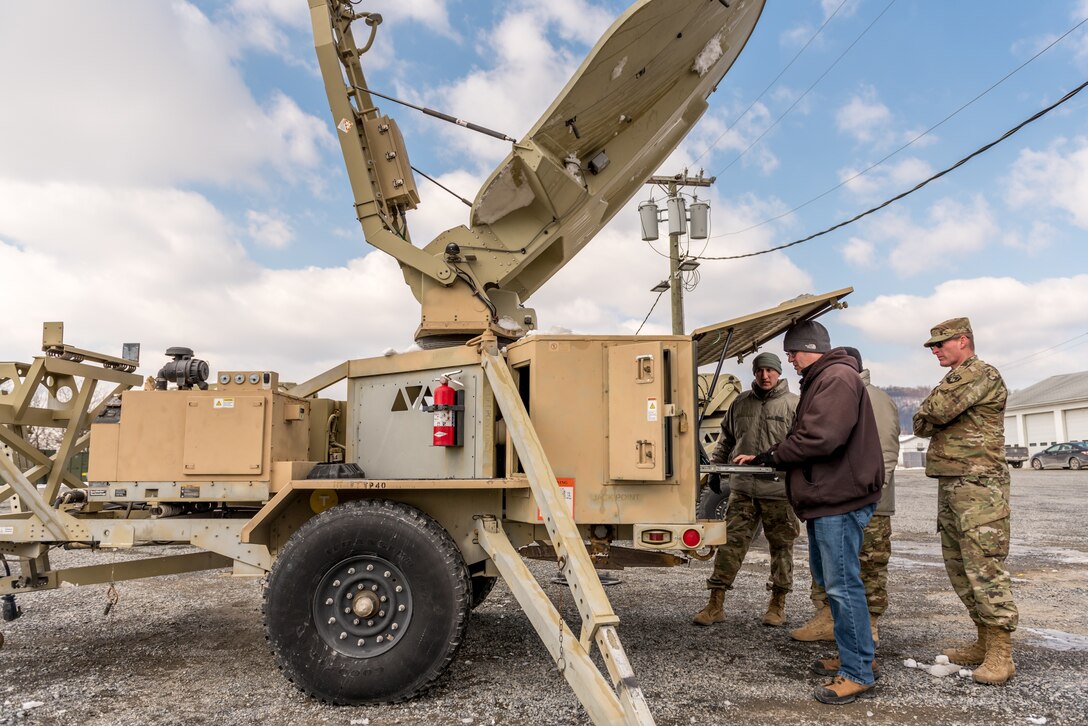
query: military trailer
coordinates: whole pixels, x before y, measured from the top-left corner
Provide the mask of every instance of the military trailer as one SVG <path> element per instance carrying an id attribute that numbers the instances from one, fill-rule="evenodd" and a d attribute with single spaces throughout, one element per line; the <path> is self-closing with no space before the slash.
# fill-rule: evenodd
<path id="1" fill-rule="evenodd" d="M 137 373 L 139 349 L 128 345 L 119 358 L 73 347 L 59 322 L 44 325 L 43 354 L 29 363 L 0 363 L 0 437 L 30 468 L 1 455 L 0 555 L 17 567 L 0 575 L 0 596 L 227 566 L 239 575 L 265 576 L 263 614 L 275 661 L 290 681 L 315 698 L 337 704 L 395 701 L 415 697 L 433 684 L 454 658 L 473 609 L 502 576 L 561 672 L 595 723 L 652 723 L 652 716 L 618 637 L 618 623 L 596 570 L 680 564 L 725 541 L 725 523 L 695 516 L 707 411 L 723 408 L 737 387 L 717 383 L 723 360 L 745 357 L 792 324 L 840 306 L 849 289 L 791 300 L 775 308 L 696 330 L 691 336 L 588 336 L 537 334 L 535 312 L 521 304 L 591 239 L 670 153 L 705 110 L 707 100 L 739 53 L 762 11 L 762 0 L 639 0 L 613 24 L 551 106 L 483 185 L 464 225 L 451 228 L 423 247 L 412 244 L 405 218 L 419 201 L 405 146 L 395 122 L 375 107 L 360 64 L 382 19 L 343 0 L 309 0 L 317 53 L 366 241 L 396 258 L 422 309 L 417 351 L 345 362 L 300 384 L 283 384 L 274 370 L 216 371 L 187 348 L 172 348 L 157 375 L 146 381 Z M 63 569 L 50 566 L 51 547 L 132 548 L 155 543 L 186 545 L 180 554 Z M 555 558 L 578 608 L 579 623 L 566 623 L 522 560 L 523 552 Z M 32 426 L 62 427 L 64 438 L 53 456 L 39 452 L 25 438 Z M 86 483 L 66 468 L 71 457 L 90 449 Z M 351 30 L 360 20 L 370 38 L 359 48 Z M 115 386 L 100 403 L 92 396 L 100 382 Z M 322 395 L 336 385 L 347 387 L 345 401 Z M 48 393 L 44 406 L 32 402 L 41 387 Z M 712 364 L 715 373 L 703 380 L 696 371 Z M 604 674 L 590 656 L 596 646 Z"/>

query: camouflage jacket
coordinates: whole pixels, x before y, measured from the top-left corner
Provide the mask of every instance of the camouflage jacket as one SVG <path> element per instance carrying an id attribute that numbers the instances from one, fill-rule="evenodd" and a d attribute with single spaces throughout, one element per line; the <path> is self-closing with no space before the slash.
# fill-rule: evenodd
<path id="1" fill-rule="evenodd" d="M 767 451 L 780 442 L 786 435 L 793 423 L 799 396 L 789 391 L 788 382 L 783 377 L 769 393 L 763 391 L 753 384 L 751 389 L 743 393 L 731 404 L 722 421 L 720 436 L 711 455 L 712 463 L 730 464 L 733 458 L 742 454 L 753 455 Z M 786 500 L 785 481 L 739 474 L 730 476 L 730 485 L 733 490 L 757 498 Z"/>
<path id="2" fill-rule="evenodd" d="M 912 420 L 915 435 L 931 438 L 926 460 L 926 476 L 1002 475 L 1007 472 L 1004 450 L 1004 414 L 1007 396 L 1007 389 L 998 370 L 973 356 L 959 366 L 951 370 L 923 402 Z"/>

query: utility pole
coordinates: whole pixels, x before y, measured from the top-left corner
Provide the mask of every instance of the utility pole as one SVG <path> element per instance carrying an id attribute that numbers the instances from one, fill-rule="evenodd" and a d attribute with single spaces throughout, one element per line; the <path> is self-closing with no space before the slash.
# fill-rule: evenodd
<path id="1" fill-rule="evenodd" d="M 687 227 L 684 205 L 679 193 L 680 187 L 709 187 L 716 181 L 716 177 L 705 178 L 700 170 L 699 176 L 688 176 L 685 169 L 684 173 L 671 176 L 652 176 L 646 181 L 647 185 L 666 186 L 668 191 L 670 254 L 669 252 L 670 270 L 669 276 L 671 299 L 672 333 L 678 335 L 685 335 L 683 297 L 683 288 L 680 282 L 680 264 L 679 239 Z M 674 210 L 681 218 L 677 220 L 673 218 Z"/>

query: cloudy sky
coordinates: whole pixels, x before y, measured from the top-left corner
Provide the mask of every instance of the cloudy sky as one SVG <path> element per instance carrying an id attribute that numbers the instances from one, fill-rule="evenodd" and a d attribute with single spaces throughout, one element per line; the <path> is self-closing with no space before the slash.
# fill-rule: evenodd
<path id="1" fill-rule="evenodd" d="M 392 261 L 366 244 L 354 219 L 349 188 L 312 47 L 306 0 L 237 0 L 214 2 L 118 0 L 67 4 L 0 4 L 0 258 L 0 360 L 27 360 L 39 350 L 42 320 L 64 320 L 68 343 L 117 354 L 123 342 L 142 342 L 145 374 L 158 370 L 168 346 L 189 345 L 215 369 L 272 368 L 286 380 L 303 380 L 344 360 L 411 346 L 419 310 Z M 911 187 L 1004 133 L 1088 79 L 1088 23 L 1046 48 L 1088 16 L 1088 1 L 1025 4 L 1008 0 L 798 0 L 770 3 L 737 63 L 712 97 L 709 112 L 660 172 L 703 169 L 719 179 L 711 190 L 712 238 L 690 243 L 690 253 L 719 257 L 763 250 L 821 231 Z M 800 293 L 855 287 L 848 309 L 824 317 L 836 342 L 861 348 L 878 384 L 933 384 L 942 372 L 921 344 L 936 321 L 970 315 L 983 357 L 1000 366 L 1014 389 L 1056 373 L 1088 369 L 1088 121 L 1086 92 L 920 192 L 852 225 L 788 250 L 741 260 L 705 260 L 687 302 L 687 329 L 772 306 Z M 627 3 L 604 0 L 374 0 L 363 5 L 386 18 L 365 66 L 371 87 L 521 137 Z M 636 208 L 646 189 L 579 256 L 531 299 L 543 328 L 560 327 L 583 333 L 634 333 L 655 300 L 650 288 L 667 274 L 667 238 L 653 245 L 639 241 Z M 413 164 L 470 199 L 509 145 L 385 103 L 404 131 Z M 410 221 L 418 244 L 467 219 L 466 207 L 421 178 L 422 205 Z M 642 332 L 670 331 L 667 295 L 652 313 Z"/>

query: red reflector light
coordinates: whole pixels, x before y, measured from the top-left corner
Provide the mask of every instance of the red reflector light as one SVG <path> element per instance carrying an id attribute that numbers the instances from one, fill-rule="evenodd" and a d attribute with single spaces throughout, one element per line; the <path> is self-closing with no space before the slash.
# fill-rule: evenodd
<path id="1" fill-rule="evenodd" d="M 697 547 L 701 541 L 701 533 L 695 529 L 688 529 L 683 532 L 682 539 L 685 546 L 692 548 Z"/>
<path id="2" fill-rule="evenodd" d="M 671 532 L 664 530 L 647 530 L 642 533 L 642 542 L 649 544 L 666 544 L 670 542 L 672 538 Z"/>

